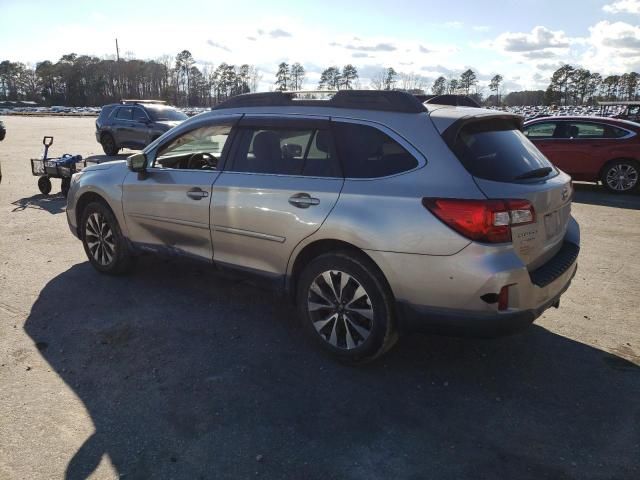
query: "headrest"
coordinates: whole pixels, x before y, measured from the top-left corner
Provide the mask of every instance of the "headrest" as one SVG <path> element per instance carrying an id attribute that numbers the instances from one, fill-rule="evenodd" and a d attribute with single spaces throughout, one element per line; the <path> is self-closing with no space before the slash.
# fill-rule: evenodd
<path id="1" fill-rule="evenodd" d="M 276 133 L 272 131 L 262 131 L 255 136 L 253 142 L 253 152 L 256 158 L 277 158 L 281 156 L 280 139 Z"/>

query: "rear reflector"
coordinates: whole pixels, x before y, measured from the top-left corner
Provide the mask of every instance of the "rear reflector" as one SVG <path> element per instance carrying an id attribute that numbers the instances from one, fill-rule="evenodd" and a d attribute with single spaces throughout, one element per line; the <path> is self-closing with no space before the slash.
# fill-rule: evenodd
<path id="1" fill-rule="evenodd" d="M 526 200 L 479 200 L 436 198 L 422 198 L 422 204 L 443 222 L 462 235 L 472 240 L 487 243 L 505 243 L 511 241 L 511 227 L 535 223 L 535 212 L 530 202 Z"/>
<path id="2" fill-rule="evenodd" d="M 500 311 L 505 310 L 508 308 L 509 302 L 509 286 L 504 286 L 500 291 L 498 297 L 498 310 Z"/>

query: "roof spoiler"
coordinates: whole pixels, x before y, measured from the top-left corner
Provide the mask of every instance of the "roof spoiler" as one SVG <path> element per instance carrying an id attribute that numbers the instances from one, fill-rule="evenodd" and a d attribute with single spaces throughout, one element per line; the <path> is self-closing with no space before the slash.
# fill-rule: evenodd
<path id="1" fill-rule="evenodd" d="M 443 95 L 415 95 L 421 103 L 431 104 L 455 106 L 477 108 L 481 108 L 481 105 L 471 97 L 466 95 L 461 95 L 445 94 Z"/>
<path id="2" fill-rule="evenodd" d="M 462 129 L 469 126 L 484 123 L 488 128 L 492 123 L 495 130 L 505 129 L 504 126 L 509 124 L 513 127 L 512 129 L 522 130 L 524 118 L 520 116 L 506 113 L 495 113 L 462 117 L 449 126 L 441 135 L 446 144 L 452 149 L 455 144 L 456 140 Z"/>

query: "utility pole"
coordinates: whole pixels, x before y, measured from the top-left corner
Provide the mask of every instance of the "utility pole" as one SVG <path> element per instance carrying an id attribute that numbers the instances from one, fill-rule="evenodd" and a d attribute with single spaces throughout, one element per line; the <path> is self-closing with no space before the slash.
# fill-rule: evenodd
<path id="1" fill-rule="evenodd" d="M 117 92 L 120 97 L 121 100 L 122 98 L 121 81 L 121 73 L 120 62 L 119 49 L 118 40 L 116 37 L 115 41 L 116 45 L 116 52 L 117 62 L 116 67 L 117 71 L 118 83 L 118 87 L 117 85 L 118 92 Z"/>

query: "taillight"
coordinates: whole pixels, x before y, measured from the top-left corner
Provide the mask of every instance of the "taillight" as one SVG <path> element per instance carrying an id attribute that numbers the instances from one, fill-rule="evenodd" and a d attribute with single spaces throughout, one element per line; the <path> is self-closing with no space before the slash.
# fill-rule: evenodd
<path id="1" fill-rule="evenodd" d="M 423 198 L 421 203 L 442 221 L 462 235 L 472 240 L 488 243 L 503 243 L 511 241 L 511 227 L 535 223 L 535 210 L 528 200 L 478 200 L 435 198 Z"/>

